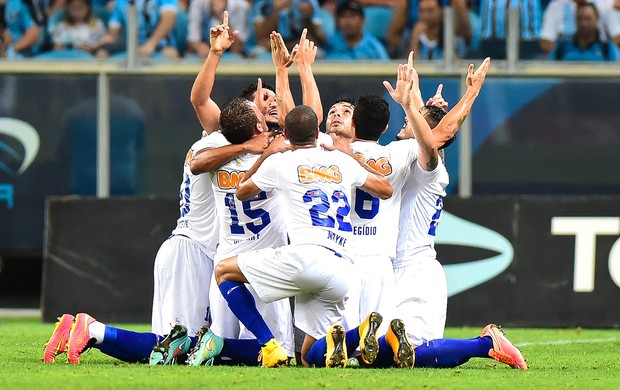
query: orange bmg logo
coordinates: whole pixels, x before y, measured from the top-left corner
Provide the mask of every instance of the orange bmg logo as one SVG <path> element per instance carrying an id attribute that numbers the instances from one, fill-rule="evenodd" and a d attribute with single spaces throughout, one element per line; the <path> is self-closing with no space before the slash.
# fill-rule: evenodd
<path id="1" fill-rule="evenodd" d="M 246 171 L 217 171 L 216 173 L 218 186 L 222 189 L 236 189 L 245 175 Z"/>
<path id="2" fill-rule="evenodd" d="M 376 159 L 370 159 L 366 160 L 362 153 L 356 153 L 355 158 L 359 161 L 366 164 L 380 173 L 385 176 L 392 173 L 392 168 L 388 158 L 384 157 L 379 158 L 375 160 Z"/>
<path id="3" fill-rule="evenodd" d="M 342 180 L 342 176 L 340 172 L 338 167 L 334 165 L 327 167 L 323 166 L 313 167 L 303 165 L 298 167 L 298 176 L 300 183 L 325 182 L 329 182 L 340 183 Z"/>

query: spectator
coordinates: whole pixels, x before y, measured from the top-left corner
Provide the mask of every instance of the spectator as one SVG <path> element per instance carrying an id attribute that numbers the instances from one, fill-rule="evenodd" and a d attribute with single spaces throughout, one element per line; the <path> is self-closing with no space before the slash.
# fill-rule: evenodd
<path id="1" fill-rule="evenodd" d="M 44 22 L 44 18 L 38 7 L 38 3 L 32 1 L 14 0 L 0 0 L 0 57 L 12 58 L 31 57 L 36 52 L 37 46 L 41 38 L 39 25 Z"/>
<path id="2" fill-rule="evenodd" d="M 409 51 L 414 51 L 414 55 L 416 59 L 429 60 L 443 59 L 444 42 L 443 19 L 443 9 L 439 0 L 420 0 L 418 4 L 418 10 L 419 20 L 415 25 L 410 40 L 409 47 Z M 452 4 L 455 11 L 456 18 L 456 40 L 455 49 L 458 57 L 463 57 L 467 54 L 468 46 L 471 40 L 472 34 L 467 7 L 464 0 L 453 0 Z"/>
<path id="3" fill-rule="evenodd" d="M 573 36 L 576 30 L 575 21 L 575 12 L 577 5 L 591 2 L 588 0 L 552 0 L 544 11 L 541 32 L 540 47 L 543 52 L 548 53 L 552 50 L 556 41 L 568 39 Z M 601 39 L 620 37 L 620 19 L 614 18 L 613 13 L 613 5 L 611 0 L 593 0 L 592 2 L 596 7 L 600 14 L 605 15 L 599 22 L 599 30 L 601 34 Z"/>
<path id="4" fill-rule="evenodd" d="M 177 0 L 136 0 L 135 4 L 138 11 L 138 36 L 139 54 L 143 57 L 149 57 L 160 54 L 166 57 L 175 58 L 179 56 L 174 36 L 172 32 L 175 25 L 178 8 Z M 106 57 L 115 52 L 122 50 L 121 39 L 121 32 L 127 28 L 127 14 L 129 7 L 129 0 L 117 0 L 108 24 L 108 31 L 103 40 L 104 46 L 97 51 L 97 57 Z"/>
<path id="5" fill-rule="evenodd" d="M 79 50 L 93 54 L 105 34 L 105 28 L 102 21 L 98 17 L 94 15 L 90 0 L 67 0 L 62 21 L 54 26 L 52 30 L 53 51 L 72 50 Z"/>
<path id="6" fill-rule="evenodd" d="M 222 24 L 224 10 L 228 11 L 230 29 L 239 31 L 231 47 L 225 53 L 231 52 L 239 55 L 243 55 L 244 45 L 248 37 L 248 31 L 247 24 L 250 5 L 246 0 L 192 0 L 189 9 L 188 41 L 189 45 L 189 52 L 195 53 L 201 58 L 205 58 L 209 54 L 210 28 Z"/>
<path id="7" fill-rule="evenodd" d="M 551 53 L 550 58 L 554 60 L 569 61 L 617 61 L 619 57 L 618 48 L 613 42 L 602 41 L 600 36 L 599 27 L 599 14 L 595 5 L 587 2 L 578 5 L 576 11 L 576 32 L 571 39 L 560 41 Z"/>
<path id="8" fill-rule="evenodd" d="M 348 1 L 339 5 L 336 12 L 336 31 L 334 35 L 330 37 L 325 47 L 326 53 L 326 59 L 335 60 L 358 60 L 371 59 L 388 60 L 389 57 L 385 48 L 380 41 L 370 34 L 364 32 L 364 24 L 365 22 L 364 9 L 360 4 L 355 1 Z"/>
<path id="9" fill-rule="evenodd" d="M 318 16 L 319 5 L 317 0 L 256 0 L 252 8 L 251 17 L 254 27 L 254 34 L 249 43 L 249 56 L 254 57 L 263 56 L 271 60 L 270 49 L 270 35 L 273 30 L 280 33 L 285 42 L 287 49 L 291 50 L 296 43 L 304 28 L 308 29 L 307 38 L 313 41 L 318 46 L 322 46 L 326 41 L 326 37 L 321 27 L 321 20 Z"/>
<path id="10" fill-rule="evenodd" d="M 480 0 L 481 36 L 479 48 L 479 54 L 483 57 L 490 56 L 494 58 L 506 58 L 506 36 L 508 29 L 508 17 L 510 9 L 517 8 L 520 10 L 520 35 L 521 39 L 520 50 L 522 58 L 532 58 L 539 54 L 538 43 L 540 35 L 541 15 L 541 0 Z"/>

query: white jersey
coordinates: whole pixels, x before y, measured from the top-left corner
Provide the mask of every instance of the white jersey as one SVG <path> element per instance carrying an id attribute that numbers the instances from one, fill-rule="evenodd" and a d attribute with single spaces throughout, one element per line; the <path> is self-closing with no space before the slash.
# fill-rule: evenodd
<path id="1" fill-rule="evenodd" d="M 439 163 L 433 171 L 426 171 L 416 164 L 407 180 L 403 189 L 400 219 L 400 229 L 397 246 L 397 255 L 393 267 L 400 267 L 412 260 L 414 256 L 425 255 L 436 259 L 434 245 L 437 225 L 439 223 L 443 206 L 443 198 L 446 194 L 445 189 L 449 183 L 449 175 L 439 156 Z"/>
<path id="2" fill-rule="evenodd" d="M 253 165 L 260 156 L 255 154 L 245 154 L 234 159 L 210 174 L 218 216 L 220 234 L 219 243 L 214 260 L 218 261 L 245 252 L 268 247 L 278 247 L 287 244 L 286 232 L 284 228 L 284 219 L 280 200 L 277 191 L 263 191 L 252 199 L 242 202 L 235 196 L 235 191 L 244 175 Z M 214 132 L 205 138 L 211 148 L 225 146 L 230 144 L 220 132 Z"/>
<path id="3" fill-rule="evenodd" d="M 414 139 L 396 141 L 384 146 L 372 141 L 355 141 L 350 145 L 357 158 L 361 159 L 388 179 L 393 188 L 393 194 L 391 198 L 383 200 L 374 197 L 360 189 L 354 190 L 351 206 L 353 210 L 351 216 L 353 227 L 353 238 L 355 253 L 365 255 L 384 255 L 394 259 L 396 254 L 396 245 L 398 234 L 398 226 L 395 222 L 399 217 L 401 202 L 401 191 L 410 171 L 418 156 L 418 142 Z"/>
<path id="4" fill-rule="evenodd" d="M 295 245 L 306 244 L 320 245 L 342 254 L 347 254 L 347 247 L 351 246 L 352 229 L 350 213 L 352 208 L 350 203 L 352 187 L 364 185 L 369 173 L 352 158 L 339 151 L 326 151 L 319 148 L 302 148 L 272 155 L 266 159 L 252 177 L 254 184 L 264 191 L 280 190 L 287 201 L 286 225 L 291 243 Z"/>
<path id="5" fill-rule="evenodd" d="M 217 217 L 214 205 L 214 199 L 209 175 L 205 174 L 195 175 L 191 173 L 190 167 L 190 163 L 194 154 L 200 150 L 204 149 L 208 143 L 205 137 L 193 144 L 186 156 L 184 167 L 183 180 L 180 187 L 180 216 L 177 222 L 177 226 L 172 233 L 174 235 L 181 235 L 186 236 L 201 245 L 209 258 L 213 258 L 218 241 Z"/>

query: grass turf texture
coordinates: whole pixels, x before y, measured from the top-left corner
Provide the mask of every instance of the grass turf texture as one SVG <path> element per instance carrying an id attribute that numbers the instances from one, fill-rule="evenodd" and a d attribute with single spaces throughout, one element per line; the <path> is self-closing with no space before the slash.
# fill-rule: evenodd
<path id="1" fill-rule="evenodd" d="M 65 389 L 118 388 L 171 389 L 199 388 L 208 389 L 215 388 L 322 389 L 398 389 L 419 388 L 442 389 L 476 388 L 512 388 L 553 389 L 559 388 L 614 389 L 620 385 L 620 330 L 560 329 L 506 329 L 508 337 L 522 349 L 530 367 L 528 371 L 516 370 L 490 359 L 473 359 L 456 369 L 416 369 L 410 370 L 388 369 L 310 369 L 299 367 L 268 369 L 256 367 L 225 367 L 149 366 L 141 364 L 127 364 L 109 357 L 94 349 L 83 354 L 79 366 L 65 365 L 66 355 L 60 355 L 54 365 L 41 363 L 42 349 L 53 328 L 53 324 L 44 324 L 36 319 L 0 318 L 0 389 L 60 388 Z M 465 338 L 477 336 L 481 328 L 451 328 L 446 330 L 446 337 Z M 122 328 L 148 332 L 148 325 L 124 324 Z"/>

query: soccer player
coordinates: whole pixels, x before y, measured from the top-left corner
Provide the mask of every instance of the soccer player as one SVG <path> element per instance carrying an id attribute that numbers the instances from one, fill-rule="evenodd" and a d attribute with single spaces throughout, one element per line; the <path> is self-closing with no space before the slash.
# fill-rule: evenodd
<path id="1" fill-rule="evenodd" d="M 218 217 L 220 239 L 215 258 L 216 265 L 222 260 L 244 252 L 265 248 L 279 247 L 288 244 L 284 225 L 283 202 L 278 198 L 279 194 L 275 191 L 264 191 L 249 199 L 240 200 L 235 197 L 235 191 L 244 175 L 260 156 L 256 154 L 244 154 L 211 171 L 211 177 Z M 214 148 L 231 144 L 241 144 L 268 129 L 264 117 L 254 103 L 241 98 L 235 98 L 227 104 L 235 108 L 221 115 L 221 132 L 214 133 L 207 138 L 210 143 L 209 147 Z M 261 302 L 259 310 L 269 323 L 270 327 L 276 331 L 289 356 L 293 356 L 292 316 L 288 300 L 279 300 L 266 304 Z M 229 310 L 221 294 L 214 286 L 210 294 L 213 314 L 213 330 L 216 334 L 230 338 L 250 338 L 253 336 L 240 326 L 239 321 Z M 229 127 L 226 123 L 238 122 L 243 126 Z"/>
<path id="2" fill-rule="evenodd" d="M 420 94 L 418 76 L 410 56 L 409 65 L 399 67 L 399 78 L 395 91 L 386 81 L 384 84 L 392 96 L 405 108 L 410 126 L 400 133 L 401 138 L 415 126 L 430 126 L 434 131 L 425 134 L 426 138 L 415 137 L 420 146 L 420 156 L 418 162 L 404 185 L 400 217 L 400 225 L 394 269 L 397 290 L 399 294 L 397 298 L 397 313 L 404 313 L 402 318 L 410 331 L 409 337 L 416 346 L 427 341 L 443 337 L 447 304 L 447 285 L 443 268 L 436 258 L 434 239 L 443 206 L 443 199 L 449 178 L 441 159 L 436 151 L 452 141 L 456 132 L 467 116 L 482 87 L 490 62 L 487 57 L 475 72 L 473 65 L 469 65 L 466 80 L 467 90 L 458 103 L 445 116 L 441 110 L 425 106 Z M 410 94 L 404 93 L 407 83 L 411 83 Z"/>
<path id="3" fill-rule="evenodd" d="M 352 266 L 347 251 L 352 229 L 350 222 L 350 198 L 352 186 L 363 188 L 375 196 L 386 199 L 392 195 L 392 189 L 387 179 L 369 172 L 353 159 L 339 152 L 330 152 L 317 148 L 318 122 L 315 112 L 305 105 L 293 108 L 286 118 L 285 134 L 293 150 L 274 155 L 271 145 L 245 176 L 235 194 L 242 201 L 250 199 L 261 193 L 279 189 L 287 200 L 286 225 L 291 244 L 277 249 L 270 248 L 241 254 L 222 261 L 216 266 L 215 277 L 221 292 L 235 315 L 256 337 L 261 346 L 262 366 L 272 367 L 285 364 L 287 356 L 256 308 L 254 300 L 244 283 L 250 283 L 262 301 L 269 302 L 292 296 L 296 296 L 295 315 L 297 326 L 307 334 L 302 350 L 302 359 L 315 339 L 325 335 L 330 323 L 340 318 L 345 294 L 348 288 L 347 276 Z"/>
<path id="4" fill-rule="evenodd" d="M 148 333 L 134 332 L 109 326 L 97 321 L 86 313 L 79 313 L 75 317 L 69 313 L 61 316 L 45 348 L 44 359 L 45 363 L 52 363 L 57 355 L 66 352 L 71 363 L 78 364 L 80 355 L 89 348 L 96 348 L 108 355 L 127 362 L 147 362 L 150 356 L 152 364 L 173 364 L 178 356 L 187 352 L 196 342 L 195 338 L 191 338 L 186 327 L 182 324 L 176 324 L 166 338 L 160 335 L 165 333 Z M 235 130 L 244 126 L 243 116 L 237 116 L 239 106 L 233 101 L 224 106 L 221 115 L 225 119 L 220 126 Z M 269 136 L 266 132 L 244 143 L 243 148 L 258 154 L 263 148 Z M 175 276 L 180 283 L 194 284 L 202 280 L 203 275 L 183 275 L 188 279 L 182 280 Z M 189 317 L 194 316 L 197 320 L 204 322 L 205 310 L 194 313 L 187 312 Z M 179 291 L 183 293 L 192 292 L 187 288 L 181 287 L 177 290 L 170 288 L 165 290 L 172 294 Z M 197 142 L 194 146 L 198 149 L 205 146 L 209 142 L 207 137 Z M 178 303 L 174 301 L 171 309 L 180 312 L 186 312 L 185 308 L 177 308 Z M 199 269 L 207 275 L 208 279 L 206 283 L 198 288 L 208 289 L 211 275 Z M 253 109 L 248 108 L 254 117 L 254 124 L 250 124 L 250 131 L 258 120 Z M 236 100 L 249 108 L 253 103 L 243 99 Z M 182 241 L 180 245 L 182 249 L 190 244 Z M 214 221 L 209 227 L 212 230 L 216 228 Z M 259 349 L 258 345 L 254 342 L 256 355 Z M 179 270 L 183 270 L 184 264 L 180 263 Z M 199 176 L 205 178 L 210 179 L 207 175 Z M 242 356 L 238 361 L 244 361 Z M 212 193 L 211 187 L 207 190 Z M 164 303 L 171 302 L 167 299 Z M 190 207 L 195 205 L 190 203 Z"/>
<path id="5" fill-rule="evenodd" d="M 310 363 L 319 366 L 345 366 L 347 359 L 347 349 L 359 344 L 362 351 L 366 345 L 371 344 L 378 349 L 378 354 L 366 354 L 365 363 L 380 367 L 389 367 L 395 365 L 402 367 L 454 367 L 464 363 L 472 357 L 489 357 L 513 367 L 528 369 L 520 351 L 510 343 L 498 326 L 491 324 L 486 327 L 478 338 L 464 340 L 442 339 L 427 340 L 417 344 L 411 344 L 404 322 L 398 318 L 392 321 L 386 334 L 375 343 L 377 331 L 382 321 L 382 316 L 376 311 L 367 316 L 360 326 L 345 333 L 342 325 L 336 324 L 331 328 L 325 340 L 315 343 L 308 356 Z M 443 138 L 444 143 L 438 143 L 436 135 L 429 128 L 438 124 L 432 122 L 428 112 L 423 115 L 417 109 L 421 101 L 416 74 L 411 61 L 409 65 L 400 65 L 396 90 L 386 83 L 386 87 L 394 99 L 403 105 L 415 137 L 420 144 L 418 162 L 415 168 L 420 173 L 412 173 L 419 188 L 415 200 L 422 202 L 433 197 L 429 189 L 443 182 L 440 178 L 445 171 L 440 161 L 438 150 L 447 140 L 451 139 L 449 134 Z M 443 312 L 441 307 L 433 309 L 427 300 L 412 310 L 422 310 L 428 316 L 422 317 L 408 311 L 406 303 L 424 300 L 427 296 L 419 297 L 410 293 L 400 303 L 400 313 L 412 315 L 414 319 L 408 322 L 422 327 L 424 333 L 424 321 L 437 326 L 437 317 L 431 314 Z M 396 274 L 398 282 L 409 281 L 399 286 L 404 292 L 413 289 L 417 293 L 416 283 L 424 283 L 424 278 L 432 279 L 435 284 L 441 281 L 422 267 L 405 267 Z M 467 84 L 479 92 L 489 65 L 487 58 L 475 74 L 471 65 L 469 69 Z M 443 126 L 455 120 L 460 123 L 471 107 L 472 95 L 466 94 L 471 104 L 463 104 L 463 98 L 455 108 L 454 115 L 450 115 Z M 426 213 L 421 205 L 413 209 L 407 209 L 408 212 L 418 212 L 414 217 L 424 221 L 425 215 L 436 215 L 432 213 Z M 439 289 L 425 284 L 431 295 L 437 293 L 442 294 L 446 284 L 439 283 Z M 440 326 L 442 336 L 445 322 L 445 305 Z M 413 270 L 420 272 L 420 275 L 410 275 Z M 411 227 L 401 225 L 401 229 L 411 229 Z M 442 268 L 439 274 L 445 280 Z M 421 261 L 430 261 L 424 256 Z M 414 328 L 414 337 L 419 334 Z M 368 362 L 375 357 L 377 362 Z M 426 226 L 436 227 L 430 223 Z"/>

